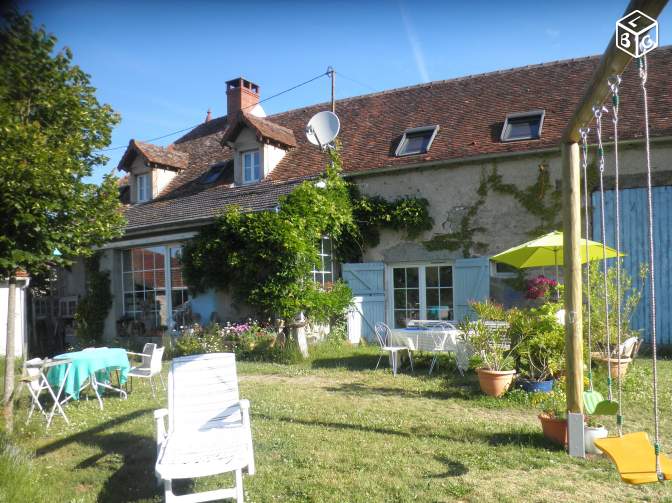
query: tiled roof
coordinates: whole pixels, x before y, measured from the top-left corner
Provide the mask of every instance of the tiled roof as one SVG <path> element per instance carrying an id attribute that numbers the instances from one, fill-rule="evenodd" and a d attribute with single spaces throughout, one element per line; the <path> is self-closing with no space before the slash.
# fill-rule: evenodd
<path id="1" fill-rule="evenodd" d="M 130 164 L 139 151 L 150 163 L 152 163 L 180 170 L 187 168 L 189 159 L 189 155 L 176 149 L 171 145 L 167 147 L 163 147 L 135 140 L 131 140 L 127 149 L 118 166 L 118 170 L 128 170 Z"/>
<path id="2" fill-rule="evenodd" d="M 363 173 L 381 168 L 393 168 L 474 157 L 486 154 L 504 154 L 559 147 L 563 130 L 579 101 L 599 61 L 598 56 L 517 68 L 397 89 L 337 101 L 336 110 L 341 122 L 342 159 L 345 173 Z M 226 117 L 216 118 L 200 125 L 175 142 L 174 150 L 188 154 L 188 166 L 173 179 L 159 198 L 128 209 L 129 231 L 138 232 L 142 227 L 160 224 L 176 224 L 185 219 L 209 215 L 231 201 L 251 209 L 273 206 L 274 197 L 294 184 L 277 184 L 313 176 L 322 172 L 327 161 L 325 154 L 307 141 L 304 132 L 305 125 L 316 112 L 330 108 L 325 103 L 269 116 L 263 120 L 294 132 L 297 147 L 290 150 L 266 179 L 252 187 L 232 187 L 227 184 L 204 185 L 197 180 L 211 164 L 231 158 L 231 151 L 220 144 L 227 124 Z M 648 56 L 651 136 L 672 136 L 672 88 L 667 80 L 672 67 L 672 46 L 657 49 Z M 643 121 L 640 92 L 636 67 L 631 64 L 623 76 L 620 129 L 620 139 L 641 138 Z M 533 110 L 544 109 L 546 113 L 541 139 L 503 143 L 499 140 L 506 113 Z M 437 123 L 440 129 L 429 151 L 424 154 L 395 157 L 394 152 L 405 129 Z M 608 120 L 604 138 L 611 136 L 611 126 Z"/>
<path id="3" fill-rule="evenodd" d="M 292 130 L 251 114 L 250 112 L 240 111 L 237 115 L 234 121 L 232 121 L 224 132 L 221 144 L 226 145 L 229 141 L 234 141 L 240 132 L 244 127 L 248 127 L 255 131 L 258 142 L 268 141 L 272 143 L 278 144 L 283 147 L 296 147 L 297 143 L 294 134 Z"/>

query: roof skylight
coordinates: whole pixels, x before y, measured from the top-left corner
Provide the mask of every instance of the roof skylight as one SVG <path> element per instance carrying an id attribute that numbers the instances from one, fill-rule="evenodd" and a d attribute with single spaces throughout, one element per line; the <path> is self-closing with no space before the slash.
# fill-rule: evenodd
<path id="1" fill-rule="evenodd" d="M 439 129 L 438 125 L 426 126 L 408 129 L 404 133 L 395 152 L 395 156 L 403 156 L 407 155 L 420 154 L 428 152 L 435 137 Z"/>
<path id="2" fill-rule="evenodd" d="M 502 131 L 501 137 L 501 141 L 506 142 L 510 141 L 539 139 L 541 134 L 545 112 L 544 110 L 535 110 L 527 112 L 507 114 Z"/>

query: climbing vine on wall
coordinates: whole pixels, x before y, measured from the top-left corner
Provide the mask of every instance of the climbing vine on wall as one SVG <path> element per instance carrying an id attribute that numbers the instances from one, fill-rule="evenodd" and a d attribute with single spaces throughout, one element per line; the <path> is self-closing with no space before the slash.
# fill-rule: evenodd
<path id="1" fill-rule="evenodd" d="M 114 301 L 110 286 L 110 275 L 108 271 L 100 271 L 101 252 L 97 253 L 85 259 L 86 283 L 86 294 L 79 302 L 75 316 L 77 336 L 88 341 L 96 341 L 102 339 L 105 321 Z"/>
<path id="2" fill-rule="evenodd" d="M 490 172 L 483 171 L 473 204 L 460 209 L 462 216 L 455 231 L 447 233 L 438 234 L 423 243 L 427 249 L 432 250 L 447 249 L 452 251 L 460 249 L 466 258 L 476 253 L 484 253 L 487 249 L 487 244 L 475 239 L 476 234 L 487 232 L 484 228 L 475 224 L 475 220 L 480 208 L 484 205 L 490 191 L 511 196 L 529 213 L 537 217 L 539 221 L 538 225 L 528 231 L 528 236 L 533 237 L 559 228 L 561 220 L 561 189 L 553 186 L 547 164 L 541 162 L 537 177 L 534 183 L 522 189 L 514 184 L 504 182 L 495 164 Z"/>
<path id="3" fill-rule="evenodd" d="M 378 196 L 364 196 L 355 184 L 349 184 L 349 192 L 352 203 L 354 225 L 346 230 L 337 242 L 336 256 L 341 262 L 358 261 L 366 247 L 375 247 L 380 241 L 380 229 L 388 229 L 403 233 L 407 239 L 415 239 L 421 232 L 432 229 L 433 221 L 429 214 L 429 203 L 427 199 L 410 196 L 406 196 L 390 201 Z"/>

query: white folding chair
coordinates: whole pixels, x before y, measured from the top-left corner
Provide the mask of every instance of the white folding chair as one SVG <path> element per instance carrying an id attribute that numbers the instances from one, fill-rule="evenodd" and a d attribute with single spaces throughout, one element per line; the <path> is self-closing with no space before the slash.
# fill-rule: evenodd
<path id="1" fill-rule="evenodd" d="M 391 330 L 385 323 L 379 322 L 375 325 L 374 329 L 381 351 L 389 354 L 391 361 L 393 375 L 396 376 L 398 368 L 398 355 L 400 351 L 407 351 L 412 372 L 413 370 L 413 360 L 411 350 L 406 346 L 391 346 Z M 384 354 L 381 354 L 377 363 L 375 370 L 377 370 L 381 360 Z"/>
<path id="2" fill-rule="evenodd" d="M 71 367 L 71 361 L 66 359 L 51 360 L 35 358 L 25 362 L 23 375 L 20 382 L 28 389 L 31 396 L 31 406 L 26 423 L 27 424 L 32 416 L 36 407 L 47 420 L 47 428 L 49 427 L 57 411 L 62 416 L 68 425 L 69 421 L 61 405 L 60 399 Z M 65 364 L 66 367 L 56 393 L 55 393 L 47 378 L 48 369 Z M 53 406 L 48 414 L 40 402 L 40 395 L 46 390 L 53 400 Z"/>
<path id="3" fill-rule="evenodd" d="M 127 352 L 127 354 L 141 357 L 141 361 L 140 365 L 134 366 L 128 371 L 127 376 L 131 383 L 131 391 L 132 389 L 132 378 L 135 377 L 149 379 L 153 396 L 156 398 L 156 394 L 153 377 L 158 375 L 164 390 L 166 389 L 161 373 L 162 367 L 162 358 L 165 348 L 163 347 L 158 348 L 156 344 L 152 343 L 145 343 L 142 353 Z"/>

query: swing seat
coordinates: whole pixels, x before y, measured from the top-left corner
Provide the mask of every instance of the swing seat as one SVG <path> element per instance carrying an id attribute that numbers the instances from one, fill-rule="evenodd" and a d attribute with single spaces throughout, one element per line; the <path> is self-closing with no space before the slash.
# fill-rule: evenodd
<path id="1" fill-rule="evenodd" d="M 618 411 L 618 402 L 611 400 L 605 400 L 599 392 L 594 390 L 590 391 L 583 391 L 584 409 L 588 415 L 617 415 Z"/>
<path id="2" fill-rule="evenodd" d="M 636 432 L 617 437 L 611 437 L 594 440 L 595 445 L 607 455 L 615 465 L 623 481 L 630 484 L 642 484 L 658 482 L 655 459 L 655 451 L 646 432 Z M 672 460 L 661 453 L 660 457 L 661 469 L 665 480 L 672 480 Z"/>

